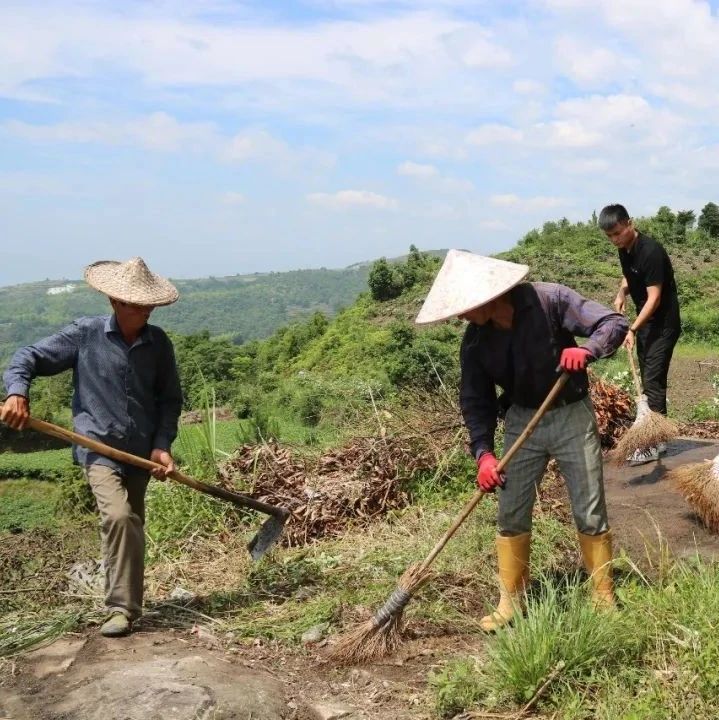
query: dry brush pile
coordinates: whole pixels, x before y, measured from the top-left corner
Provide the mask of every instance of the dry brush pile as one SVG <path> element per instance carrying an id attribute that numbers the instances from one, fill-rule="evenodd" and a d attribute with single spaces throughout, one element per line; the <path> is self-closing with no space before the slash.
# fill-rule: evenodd
<path id="1" fill-rule="evenodd" d="M 630 395 L 620 387 L 613 385 L 590 373 L 590 395 L 595 410 L 602 447 L 608 449 L 613 447 L 626 428 L 630 426 L 634 419 L 634 412 L 632 399 Z"/>
<path id="2" fill-rule="evenodd" d="M 292 512 L 284 534 L 284 542 L 290 546 L 304 545 L 316 538 L 342 535 L 350 523 L 362 526 L 390 511 L 408 506 L 409 499 L 403 483 L 416 472 L 436 467 L 437 459 L 415 439 L 363 437 L 328 453 L 313 462 L 300 458 L 289 448 L 273 443 L 254 446 L 245 444 L 221 468 L 221 479 L 230 488 L 240 479 L 252 483 L 252 496 L 269 503 L 284 506 Z"/>
<path id="3" fill-rule="evenodd" d="M 382 423 L 376 436 L 358 437 L 341 447 L 310 461 L 288 447 L 275 442 L 259 445 L 243 445 L 220 469 L 221 482 L 228 488 L 249 487 L 252 496 L 266 502 L 288 508 L 292 512 L 283 537 L 288 546 L 301 546 L 317 538 L 339 536 L 351 525 L 362 527 L 394 510 L 406 507 L 410 502 L 406 484 L 417 472 L 435 472 L 464 433 L 456 407 L 439 396 L 413 398 L 403 411 L 390 416 L 391 432 Z M 611 448 L 622 430 L 632 422 L 632 400 L 625 391 L 592 376 L 591 393 L 597 416 L 602 445 Z M 558 494 L 546 487 L 547 506 L 563 516 L 565 512 L 558 507 Z M 545 487 L 561 479 L 555 468 L 550 467 Z"/>

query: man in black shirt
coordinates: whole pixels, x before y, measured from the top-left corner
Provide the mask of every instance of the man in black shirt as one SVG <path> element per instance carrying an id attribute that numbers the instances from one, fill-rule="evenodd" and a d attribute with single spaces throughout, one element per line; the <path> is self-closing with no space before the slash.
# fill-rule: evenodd
<path id="1" fill-rule="evenodd" d="M 681 331 L 678 296 L 673 270 L 668 254 L 662 245 L 652 238 L 636 230 L 626 209 L 620 204 L 606 206 L 599 215 L 599 226 L 618 250 L 623 277 L 613 306 L 619 312 L 625 313 L 627 295 L 631 296 L 638 315 L 630 327 L 624 344 L 631 353 L 636 340 L 643 390 L 651 410 L 666 415 L 667 377 L 673 351 Z M 663 445 L 634 453 L 629 463 L 635 465 L 658 460 L 661 452 L 667 450 Z"/>
<path id="2" fill-rule="evenodd" d="M 595 415 L 588 394 L 587 363 L 612 354 L 621 344 L 627 332 L 626 318 L 562 285 L 550 283 L 523 283 L 528 267 L 451 249 L 415 321 L 420 324 L 457 317 L 468 322 L 460 351 L 461 374 L 460 405 L 469 434 L 471 451 L 477 462 L 477 486 L 487 493 L 499 488 L 496 547 L 500 582 L 500 601 L 497 609 L 481 619 L 480 626 L 490 632 L 510 621 L 521 604 L 528 581 L 532 514 L 537 489 L 550 457 L 556 458 L 566 481 L 585 565 L 592 578 L 594 602 L 601 607 L 614 607 L 611 567 L 612 547 L 604 496 L 602 457 Z M 555 402 L 506 467 L 506 476 L 498 472 L 493 440 L 499 413 L 505 409 L 505 449 L 516 441 L 558 378 L 557 366 L 572 374 Z M 575 336 L 588 338 L 579 348 Z M 498 398 L 497 386 L 504 392 Z"/>

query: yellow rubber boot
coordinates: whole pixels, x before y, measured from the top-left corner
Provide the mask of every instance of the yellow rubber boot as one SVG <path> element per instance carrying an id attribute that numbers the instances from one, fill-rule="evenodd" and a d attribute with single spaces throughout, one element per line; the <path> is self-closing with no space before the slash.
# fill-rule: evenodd
<path id="1" fill-rule="evenodd" d="M 599 535 L 589 535 L 578 533 L 579 541 L 585 567 L 590 576 L 592 584 L 592 598 L 596 608 L 603 609 L 616 609 L 613 587 L 612 574 L 612 539 L 611 530 Z"/>
<path id="2" fill-rule="evenodd" d="M 486 632 L 493 632 L 511 621 L 515 614 L 522 611 L 524 603 L 524 593 L 529 580 L 530 532 L 510 537 L 498 535 L 496 539 L 500 596 L 499 604 L 494 612 L 480 619 L 480 627 Z"/>

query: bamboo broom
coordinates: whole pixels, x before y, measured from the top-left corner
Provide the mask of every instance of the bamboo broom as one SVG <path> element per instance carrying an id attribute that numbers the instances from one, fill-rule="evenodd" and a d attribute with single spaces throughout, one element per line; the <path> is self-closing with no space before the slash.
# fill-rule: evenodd
<path id="1" fill-rule="evenodd" d="M 719 532 L 719 454 L 712 460 L 689 464 L 678 467 L 668 473 L 667 477 L 682 494 L 690 506 L 709 530 L 715 533 Z"/>
<path id="2" fill-rule="evenodd" d="M 471 513 L 486 493 L 478 489 L 458 515 L 449 528 L 427 556 L 421 563 L 410 566 L 401 577 L 396 588 L 385 603 L 372 618 L 344 635 L 328 655 L 328 660 L 340 664 L 354 664 L 378 659 L 394 652 L 402 641 L 402 621 L 404 609 L 414 595 L 431 577 L 430 566 L 460 526 Z M 531 419 L 522 433 L 498 463 L 497 470 L 502 472 L 511 459 L 535 429 L 537 425 L 563 388 L 569 377 L 568 372 L 563 372 L 551 389 L 547 397 Z"/>
<path id="3" fill-rule="evenodd" d="M 627 348 L 628 357 L 636 393 L 637 416 L 631 427 L 624 433 L 611 453 L 611 457 L 615 464 L 621 465 L 626 464 L 633 454 L 637 451 L 643 451 L 676 437 L 679 431 L 677 424 L 658 412 L 653 411 L 649 408 L 647 398 L 643 393 L 634 358 L 633 350 Z"/>

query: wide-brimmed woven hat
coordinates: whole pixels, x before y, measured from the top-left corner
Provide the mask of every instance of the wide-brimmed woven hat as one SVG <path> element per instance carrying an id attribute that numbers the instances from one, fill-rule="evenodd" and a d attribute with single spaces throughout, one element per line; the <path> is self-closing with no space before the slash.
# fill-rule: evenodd
<path id="1" fill-rule="evenodd" d="M 470 252 L 451 249 L 448 253 L 414 323 L 421 324 L 431 323 L 451 318 L 490 302 L 521 282 L 527 275 L 530 270 L 527 266 L 478 255 Z"/>
<path id="2" fill-rule="evenodd" d="M 137 305 L 152 306 L 162 306 L 171 304 L 177 301 L 179 294 L 174 285 L 164 278 L 150 271 L 141 257 L 135 257 L 125 262 L 113 261 L 98 261 L 85 268 L 84 279 L 92 287 L 113 299 Z"/>

